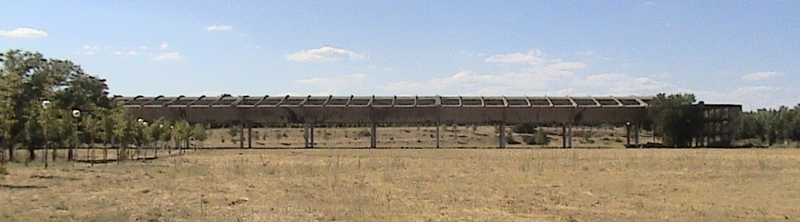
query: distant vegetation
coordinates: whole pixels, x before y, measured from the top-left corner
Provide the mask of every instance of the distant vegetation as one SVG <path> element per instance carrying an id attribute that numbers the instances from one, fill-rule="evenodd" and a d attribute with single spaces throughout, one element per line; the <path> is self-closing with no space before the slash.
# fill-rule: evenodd
<path id="1" fill-rule="evenodd" d="M 794 143 L 800 140 L 800 104 L 792 108 L 783 106 L 777 109 L 759 109 L 754 111 L 746 112 L 739 116 L 736 122 L 736 126 L 738 138 L 744 143 L 756 145 L 772 146 L 778 144 L 785 144 Z"/>
<path id="2" fill-rule="evenodd" d="M 181 141 L 188 143 L 189 139 L 205 140 L 205 131 L 203 125 L 192 126 L 185 122 L 170 122 L 161 120 L 149 123 L 135 119 L 126 109 L 121 108 L 112 102 L 104 79 L 84 73 L 81 67 L 68 60 L 48 59 L 39 53 L 11 50 L 0 55 L 1 66 L 0 71 L 0 146 L 4 152 L 0 160 L 15 160 L 14 149 L 23 148 L 28 150 L 27 161 L 35 160 L 36 156 L 35 150 L 47 147 L 74 147 L 86 145 L 117 143 L 124 152 L 126 148 L 134 146 L 138 147 L 152 145 L 156 142 Z M 66 158 L 72 159 L 71 148 Z M 57 158 L 53 152 L 53 159 Z"/>

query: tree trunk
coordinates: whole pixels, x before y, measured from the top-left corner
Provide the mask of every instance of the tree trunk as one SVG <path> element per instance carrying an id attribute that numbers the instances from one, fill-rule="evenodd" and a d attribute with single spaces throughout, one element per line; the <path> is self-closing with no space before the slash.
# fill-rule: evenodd
<path id="1" fill-rule="evenodd" d="M 6 159 L 7 141 L 3 140 L 4 141 L 0 142 L 0 164 L 4 164 L 6 163 Z"/>
<path id="2" fill-rule="evenodd" d="M 158 156 L 158 151 L 160 144 L 161 146 L 160 141 L 156 140 L 155 142 L 154 151 L 154 157 L 157 158 Z"/>
<path id="3" fill-rule="evenodd" d="M 28 148 L 29 155 L 26 163 L 29 162 L 33 162 L 35 160 L 36 156 L 35 152 L 35 148 L 31 146 L 31 147 Z"/>
<path id="4" fill-rule="evenodd" d="M 108 161 L 107 157 L 108 155 L 108 145 L 104 140 L 103 147 L 103 162 L 105 165 Z"/>
<path id="5" fill-rule="evenodd" d="M 13 162 L 15 160 L 14 155 L 14 147 L 13 142 L 9 142 L 11 143 L 7 143 L 6 146 L 8 150 L 9 157 L 8 158 L 9 162 Z"/>

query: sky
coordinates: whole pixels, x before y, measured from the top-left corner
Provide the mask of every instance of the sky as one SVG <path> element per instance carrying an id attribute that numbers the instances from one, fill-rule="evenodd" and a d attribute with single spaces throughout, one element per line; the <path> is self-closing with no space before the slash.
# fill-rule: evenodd
<path id="1" fill-rule="evenodd" d="M 0 50 L 18 49 L 43 53 L 47 58 L 66 59 L 78 63 L 89 74 L 107 79 L 111 94 L 128 96 L 183 95 L 189 96 L 230 94 L 235 95 L 341 95 L 590 96 L 647 96 L 659 93 L 692 93 L 707 103 L 741 103 L 745 110 L 797 105 L 800 92 L 800 1 L 725 1 L 719 0 L 697 1 L 635 0 L 613 1 L 370 1 L 138 1 L 5 1 L 0 8 Z"/>

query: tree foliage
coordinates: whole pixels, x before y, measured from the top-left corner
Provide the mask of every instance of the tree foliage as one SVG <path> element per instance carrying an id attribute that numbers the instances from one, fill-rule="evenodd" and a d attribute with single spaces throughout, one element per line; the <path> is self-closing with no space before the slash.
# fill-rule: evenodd
<path id="1" fill-rule="evenodd" d="M 741 113 L 736 121 L 737 137 L 740 139 L 757 141 L 766 145 L 773 145 L 781 143 L 787 143 L 800 141 L 800 104 L 792 108 L 783 106 L 776 109 L 761 109 L 754 111 Z"/>
<path id="2" fill-rule="evenodd" d="M 679 94 L 667 95 L 662 93 L 657 95 L 651 103 L 648 109 L 648 114 L 655 125 L 655 132 L 662 136 L 665 144 L 669 146 L 686 147 L 690 147 L 693 140 L 702 130 L 704 123 L 703 111 L 695 104 L 696 100 L 694 94 Z"/>
<path id="3" fill-rule="evenodd" d="M 192 138 L 193 138 L 198 141 L 203 141 L 207 139 L 207 135 L 206 128 L 201 124 L 194 124 L 192 131 Z"/>
<path id="4" fill-rule="evenodd" d="M 0 122 L 1 135 L 6 148 L 17 146 L 28 148 L 32 155 L 34 150 L 43 146 L 46 141 L 62 141 L 66 138 L 60 132 L 75 132 L 65 128 L 64 120 L 72 120 L 71 115 L 62 115 L 73 109 L 79 109 L 88 114 L 95 112 L 102 108 L 110 108 L 111 104 L 107 94 L 108 88 L 104 80 L 84 73 L 80 66 L 69 61 L 53 59 L 46 59 L 42 54 L 17 50 L 11 50 L 3 54 L 0 69 L 0 114 L 3 118 Z M 42 107 L 42 101 L 52 101 L 52 110 L 44 111 Z M 46 128 L 48 140 L 44 138 Z M 69 128 L 74 128 L 74 124 Z"/>

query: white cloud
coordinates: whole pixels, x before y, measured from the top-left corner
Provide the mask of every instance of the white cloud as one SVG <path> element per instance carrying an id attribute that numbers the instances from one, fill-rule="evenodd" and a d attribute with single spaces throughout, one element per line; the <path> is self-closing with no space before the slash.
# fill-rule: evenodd
<path id="1" fill-rule="evenodd" d="M 625 96 L 630 95 L 653 95 L 664 92 L 672 92 L 687 91 L 670 84 L 645 77 L 635 77 L 624 74 L 598 74 L 589 76 L 581 80 L 578 80 L 575 84 L 584 88 L 584 90 L 598 92 L 604 89 L 607 95 Z"/>
<path id="2" fill-rule="evenodd" d="M 152 60 L 157 61 L 162 61 L 179 60 L 183 59 L 183 55 L 182 57 L 178 52 L 166 52 L 168 53 L 163 53 L 159 55 L 152 58 Z"/>
<path id="3" fill-rule="evenodd" d="M 315 61 L 319 62 L 332 61 L 340 61 L 345 59 L 354 60 L 359 60 L 364 58 L 364 55 L 355 52 L 333 47 L 326 46 L 319 48 L 302 51 L 292 54 L 286 56 L 286 59 L 290 61 Z"/>
<path id="4" fill-rule="evenodd" d="M 167 42 L 162 42 L 160 46 L 161 51 L 162 50 L 167 50 L 165 49 L 169 48 L 169 46 Z"/>
<path id="5" fill-rule="evenodd" d="M 766 79 L 771 78 L 782 76 L 784 75 L 783 73 L 768 71 L 762 71 L 764 72 L 759 72 L 748 74 L 741 76 L 741 80 L 753 81 L 757 81 Z"/>
<path id="6" fill-rule="evenodd" d="M 97 54 L 97 51 L 102 49 L 101 48 L 97 46 L 85 45 L 81 48 L 84 50 L 75 51 L 75 54 L 88 55 L 93 55 Z"/>
<path id="7" fill-rule="evenodd" d="M 537 65 L 545 63 L 548 60 L 542 59 L 543 53 L 539 50 L 531 50 L 526 53 L 519 53 L 507 54 L 493 55 L 485 59 L 485 62 L 495 63 L 518 64 L 524 64 Z"/>
<path id="8" fill-rule="evenodd" d="M 586 63 L 566 61 L 559 59 L 549 60 L 543 57 L 543 52 L 536 50 L 532 50 L 525 53 L 517 53 L 501 55 L 493 55 L 483 60 L 488 63 L 519 64 L 525 65 L 514 72 L 498 73 L 488 73 L 482 74 L 467 70 L 457 72 L 451 76 L 435 78 L 429 80 L 412 82 L 408 81 L 403 81 L 386 84 L 382 87 L 391 93 L 400 94 L 430 94 L 453 95 L 457 94 L 468 95 L 534 95 L 554 93 L 565 93 L 569 83 L 574 81 L 576 71 L 587 67 Z"/>
<path id="9" fill-rule="evenodd" d="M 233 27 L 229 25 L 212 25 L 204 28 L 208 31 L 229 31 L 233 29 Z"/>
<path id="10" fill-rule="evenodd" d="M 122 55 L 124 54 L 120 51 L 115 51 L 110 54 L 112 55 Z"/>
<path id="11" fill-rule="evenodd" d="M 47 32 L 37 29 L 32 28 L 20 27 L 15 29 L 9 30 L 0 30 L 0 36 L 8 37 L 13 38 L 32 38 L 45 37 L 49 34 Z"/>
<path id="12" fill-rule="evenodd" d="M 127 55 L 131 56 L 135 56 L 140 54 L 136 51 L 130 50 L 132 51 L 128 51 L 127 54 Z"/>
<path id="13" fill-rule="evenodd" d="M 368 76 L 366 74 L 358 73 L 350 75 L 333 77 L 316 77 L 296 80 L 294 84 L 301 85 L 309 85 L 313 86 L 317 89 L 321 89 L 325 92 L 319 92 L 311 94 L 313 95 L 331 95 L 339 93 L 341 90 L 349 88 L 359 87 L 363 86 L 364 79 Z"/>

